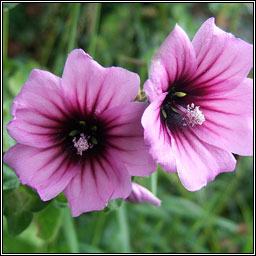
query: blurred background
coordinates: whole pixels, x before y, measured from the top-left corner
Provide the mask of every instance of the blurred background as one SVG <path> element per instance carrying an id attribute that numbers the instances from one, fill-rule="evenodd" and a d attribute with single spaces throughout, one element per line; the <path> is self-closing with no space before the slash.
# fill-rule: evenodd
<path id="1" fill-rule="evenodd" d="M 41 202 L 36 193 L 25 186 L 20 185 L 13 171 L 7 165 L 3 164 L 3 207 L 4 211 L 3 228 L 3 253 L 67 253 L 71 252 L 92 253 L 114 253 L 125 252 L 148 253 L 253 253 L 253 157 L 237 157 L 238 163 L 235 172 L 221 174 L 204 188 L 196 192 L 185 191 L 176 174 L 167 174 L 158 168 L 157 195 L 162 201 L 162 207 L 158 208 L 151 205 L 112 202 L 105 211 L 86 213 L 71 220 L 65 199 L 62 194 L 49 202 Z M 34 68 L 45 69 L 61 77 L 67 54 L 74 48 L 82 48 L 103 66 L 119 66 L 138 73 L 141 78 L 141 87 L 147 78 L 150 61 L 153 54 L 177 23 L 186 31 L 191 39 L 202 23 L 209 17 L 215 17 L 217 25 L 248 42 L 253 43 L 253 3 L 83 3 L 79 4 L 63 3 L 3 3 L 3 12 L 3 153 L 16 142 L 8 135 L 5 126 L 11 119 L 10 111 L 11 103 Z M 152 186 L 151 177 L 135 178 L 137 182 L 151 190 Z M 120 209 L 124 214 L 120 220 Z"/>

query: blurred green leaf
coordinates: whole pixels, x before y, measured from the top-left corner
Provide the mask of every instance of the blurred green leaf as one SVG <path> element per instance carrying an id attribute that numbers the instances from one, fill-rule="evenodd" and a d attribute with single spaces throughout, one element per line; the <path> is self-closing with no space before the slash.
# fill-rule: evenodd
<path id="1" fill-rule="evenodd" d="M 55 206 L 60 208 L 67 207 L 68 205 L 67 199 L 63 192 L 61 193 L 55 198 L 54 199 L 53 201 Z"/>
<path id="2" fill-rule="evenodd" d="M 40 211 L 48 205 L 50 201 L 44 202 L 40 200 L 39 196 L 35 193 L 28 192 L 30 189 L 25 186 L 21 185 L 18 187 L 20 188 L 4 190 L 3 195 L 3 201 L 4 215 L 6 216 L 8 224 L 8 232 L 13 235 L 18 235 L 27 228 L 32 220 L 33 216 L 33 212 Z"/>
<path id="3" fill-rule="evenodd" d="M 121 198 L 120 198 L 113 200 L 109 201 L 108 206 L 107 204 L 107 208 L 106 206 L 104 210 L 105 213 L 109 213 L 109 212 L 117 210 L 123 203 L 125 201 Z"/>
<path id="4" fill-rule="evenodd" d="M 41 249 L 43 249 L 43 240 L 37 237 L 37 229 L 33 221 L 31 223 L 27 229 L 23 232 L 17 236 L 14 236 L 7 232 L 7 220 L 4 215 L 3 220 L 3 237 L 4 235 L 3 244 L 3 252 L 6 253 L 24 253 L 29 254 L 27 253 L 45 252 Z"/>
<path id="5" fill-rule="evenodd" d="M 88 253 L 103 253 L 105 252 L 101 249 L 97 247 L 93 246 L 89 244 L 84 243 L 80 243 L 79 245 L 80 249 L 81 252 Z"/>
<path id="6" fill-rule="evenodd" d="M 17 69 L 14 73 L 9 79 L 8 85 L 10 90 L 12 94 L 16 96 L 20 91 L 22 87 L 28 79 L 30 74 L 33 69 L 40 68 L 40 66 L 37 62 L 30 60 L 31 61 L 26 61 L 28 62 L 24 64 L 24 62 L 16 63 L 17 67 Z"/>
<path id="7" fill-rule="evenodd" d="M 10 190 L 5 190 L 3 193 L 3 201 L 4 215 L 6 216 L 8 225 L 8 232 L 12 235 L 17 235 L 19 234 L 27 228 L 31 222 L 33 217 L 33 214 L 24 207 L 24 200 L 23 202 L 24 197 L 18 192 L 18 189 L 8 189 Z"/>
<path id="8" fill-rule="evenodd" d="M 45 240 L 50 240 L 54 238 L 60 227 L 61 221 L 61 209 L 55 207 L 54 204 L 51 204 L 42 211 L 35 214 L 35 220 L 37 224 L 39 232 L 38 235 L 41 238 Z"/>
<path id="9" fill-rule="evenodd" d="M 8 232 L 12 235 L 17 235 L 19 234 L 27 228 L 31 222 L 33 218 L 33 214 L 31 212 L 24 210 L 22 211 L 16 211 L 11 214 L 10 213 L 7 217 L 8 227 Z"/>
<path id="10" fill-rule="evenodd" d="M 3 190 L 12 189 L 17 188 L 18 187 L 20 183 L 18 179 L 18 178 L 15 173 L 9 166 L 4 163 L 3 164 Z"/>
<path id="11" fill-rule="evenodd" d="M 25 186 L 21 186 L 21 191 L 25 193 L 26 193 L 27 199 L 27 209 L 32 212 L 37 212 L 42 210 L 46 207 L 51 203 L 51 200 L 47 201 L 42 201 L 39 196 L 37 192 L 33 189 L 31 187 Z"/>

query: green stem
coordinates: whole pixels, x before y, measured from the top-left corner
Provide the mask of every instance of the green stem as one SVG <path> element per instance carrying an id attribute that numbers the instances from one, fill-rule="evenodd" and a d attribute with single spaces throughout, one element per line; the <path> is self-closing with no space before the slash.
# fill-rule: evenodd
<path id="1" fill-rule="evenodd" d="M 156 197 L 157 193 L 157 180 L 158 174 L 159 173 L 155 172 L 151 174 L 151 190 L 152 192 Z"/>
<path id="2" fill-rule="evenodd" d="M 74 220 L 71 215 L 70 209 L 68 207 L 64 207 L 66 208 L 63 208 L 64 213 L 63 214 L 63 229 L 67 244 L 71 253 L 79 253 L 79 244 L 78 240 L 74 223 Z"/>
<path id="3" fill-rule="evenodd" d="M 120 229 L 120 235 L 122 243 L 122 249 L 121 253 L 131 253 L 130 238 L 129 229 L 126 212 L 126 206 L 124 202 L 119 208 L 117 211 L 117 215 Z"/>
<path id="4" fill-rule="evenodd" d="M 9 12 L 10 11 L 6 10 L 4 11 L 3 12 L 3 63 L 6 63 L 8 55 L 8 32 L 9 16 Z"/>
<path id="5" fill-rule="evenodd" d="M 93 236 L 91 245 L 95 247 L 98 247 L 102 233 L 102 231 L 105 219 L 105 213 L 103 212 L 98 212 L 97 215 L 97 221 L 95 229 L 94 236 Z"/>
<path id="6" fill-rule="evenodd" d="M 71 22 L 70 35 L 67 49 L 68 53 L 72 50 L 73 50 L 75 46 L 75 42 L 76 36 L 77 26 L 79 15 L 81 4 L 79 3 L 74 3 L 76 4 L 72 4 L 71 17 Z"/>
<path id="7" fill-rule="evenodd" d="M 92 22 L 91 33 L 89 45 L 88 50 L 89 54 L 94 57 L 95 55 L 96 46 L 97 40 L 97 36 L 99 24 L 101 9 L 101 3 L 95 3 L 95 9 L 93 18 Z"/>

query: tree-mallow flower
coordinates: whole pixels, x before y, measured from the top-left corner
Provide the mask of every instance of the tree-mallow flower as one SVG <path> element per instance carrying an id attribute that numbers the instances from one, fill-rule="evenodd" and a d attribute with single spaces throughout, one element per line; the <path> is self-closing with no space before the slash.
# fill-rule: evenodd
<path id="1" fill-rule="evenodd" d="M 234 170 L 236 163 L 232 153 L 243 155 L 252 155 L 253 149 L 252 129 L 253 125 L 253 96 L 252 79 L 246 78 L 252 66 L 252 59 L 253 49 L 252 45 L 225 32 L 214 24 L 214 18 L 210 18 L 200 28 L 191 42 L 186 34 L 178 24 L 166 39 L 152 59 L 149 78 L 144 85 L 144 89 L 151 104 L 145 111 L 142 118 L 142 124 L 145 130 L 144 135 L 147 146 L 155 161 L 159 163 L 166 172 L 177 172 L 182 183 L 187 189 L 192 191 L 199 190 L 221 172 L 228 172 Z"/>
<path id="2" fill-rule="evenodd" d="M 140 121 L 147 104 L 138 102 L 132 102 L 138 93 L 140 81 L 138 75 L 118 67 L 103 68 L 81 49 L 76 49 L 69 54 L 65 66 L 62 79 L 48 72 L 39 70 L 32 70 L 29 79 L 13 102 L 11 112 L 14 117 L 7 126 L 8 132 L 18 143 L 7 151 L 4 156 L 4 161 L 14 169 L 21 182 L 37 190 L 42 200 L 50 200 L 64 191 L 71 209 L 73 216 L 77 216 L 84 212 L 103 209 L 110 200 L 118 198 L 127 198 L 131 191 L 131 176 L 147 176 L 155 170 L 155 164 L 152 158 L 148 153 L 144 144 L 143 131 Z"/>

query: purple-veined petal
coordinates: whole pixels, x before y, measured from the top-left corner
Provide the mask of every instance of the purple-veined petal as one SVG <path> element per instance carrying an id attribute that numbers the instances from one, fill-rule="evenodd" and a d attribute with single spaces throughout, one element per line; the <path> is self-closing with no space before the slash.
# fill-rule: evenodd
<path id="1" fill-rule="evenodd" d="M 173 30 L 165 40 L 162 44 L 157 52 L 152 59 L 150 70 L 150 82 L 146 82 L 145 86 L 144 88 L 149 99 L 151 101 L 161 93 L 166 92 L 171 85 L 178 81 L 188 80 L 194 73 L 196 69 L 196 61 L 194 49 L 187 35 L 180 26 L 176 24 L 175 28 Z"/>
<path id="2" fill-rule="evenodd" d="M 128 198 L 125 200 L 134 203 L 147 203 L 160 207 L 161 205 L 161 200 L 158 199 L 154 194 L 144 187 L 138 184 L 133 182 L 132 185 L 132 191 Z"/>
<path id="3" fill-rule="evenodd" d="M 106 207 L 110 200 L 120 198 L 127 198 L 131 191 L 131 179 L 126 168 L 120 160 L 116 157 L 115 153 L 110 150 L 108 150 L 106 154 L 92 159 L 88 159 L 80 166 L 79 171 L 66 188 L 64 192 L 71 208 L 72 216 L 76 217 L 85 212 L 100 210 Z"/>
<path id="4" fill-rule="evenodd" d="M 202 25 L 194 37 L 192 41 L 196 54 L 198 64 L 198 68 L 194 75 L 186 85 L 185 88 L 189 90 L 192 88 L 201 89 L 206 89 L 214 93 L 218 92 L 220 93 L 235 88 L 248 74 L 252 67 L 253 61 L 252 55 L 253 53 L 253 46 L 250 44 L 240 39 L 235 37 L 230 33 L 228 33 L 217 27 L 214 23 L 214 18 L 210 18 Z"/>
<path id="5" fill-rule="evenodd" d="M 60 84 L 60 78 L 46 71 L 36 70 L 36 69 L 31 72 L 28 82 L 26 82 L 21 91 L 15 99 L 13 103 L 11 112 L 14 117 L 10 123 L 7 126 L 8 133 L 19 143 L 31 146 L 42 148 L 48 147 L 54 144 L 54 136 L 58 133 L 61 122 L 66 119 L 68 115 L 61 97 Z"/>
<path id="6" fill-rule="evenodd" d="M 116 153 L 125 165 L 130 175 L 135 176 L 146 176 L 150 174 L 156 170 L 156 166 L 151 156 L 147 151 L 144 141 L 143 130 L 141 123 L 141 118 L 144 111 L 148 105 L 147 103 L 137 102 L 133 102 L 113 108 L 106 110 L 101 116 L 102 120 L 105 120 L 106 128 L 106 132 L 107 142 L 112 148 Z"/>
<path id="7" fill-rule="evenodd" d="M 145 143 L 150 153 L 155 161 L 160 164 L 163 169 L 167 172 L 176 172 L 176 166 L 174 157 L 172 149 L 172 144 L 173 142 L 172 137 L 168 128 L 165 124 L 161 122 L 161 118 L 160 113 L 161 109 L 161 105 L 165 98 L 167 93 L 163 93 L 163 94 L 157 97 L 147 108 L 144 113 L 142 117 L 142 125 L 144 128 L 144 135 Z"/>
<path id="8" fill-rule="evenodd" d="M 62 119 L 65 114 L 65 107 L 64 103 L 62 99 L 60 83 L 60 78 L 46 71 L 34 69 L 31 73 L 27 82 L 23 86 L 20 92 L 14 100 L 11 111 L 11 112 L 14 117 L 17 109 L 26 107 L 42 113 L 53 118 L 57 119 Z"/>
<path id="9" fill-rule="evenodd" d="M 52 119 L 48 116 L 37 112 L 32 109 L 28 108 L 23 108 L 19 107 L 15 112 L 15 118 L 10 121 L 6 127 L 8 132 L 11 136 L 13 138 L 18 142 L 25 145 L 41 148 L 45 148 L 56 144 L 56 140 L 55 138 L 58 133 L 61 132 L 61 128 L 60 123 L 56 120 Z"/>
<path id="10" fill-rule="evenodd" d="M 160 60 L 156 60 L 152 59 L 151 63 L 150 72 L 150 79 L 146 80 L 143 87 L 149 102 L 152 102 L 153 100 L 164 92 L 168 90 L 169 84 L 169 80 L 167 71 L 163 64 L 161 64 Z"/>
<path id="11" fill-rule="evenodd" d="M 20 144 L 16 144 L 5 153 L 4 157 L 4 161 L 12 168 L 13 168 L 22 184 L 27 185 L 37 190 L 42 200 L 46 201 L 51 199 L 55 197 L 64 190 L 67 185 L 76 173 L 76 169 L 75 165 L 70 157 L 62 151 L 62 148 L 58 147 L 43 149 L 36 148 Z"/>
<path id="12" fill-rule="evenodd" d="M 197 104 L 199 104 L 201 109 L 204 114 L 206 120 L 201 126 L 195 127 L 193 129 L 198 137 L 208 143 L 216 146 L 228 151 L 241 155 L 253 155 L 253 80 L 248 78 L 247 78 L 233 90 L 229 92 L 214 96 L 208 95 L 197 100 Z"/>
<path id="13" fill-rule="evenodd" d="M 213 180 L 219 174 L 223 172 L 229 172 L 235 170 L 236 161 L 232 154 L 226 151 L 212 145 L 206 143 L 198 139 L 189 127 L 181 130 L 177 130 L 174 135 L 175 140 L 173 144 L 173 151 L 175 155 L 178 175 L 182 183 L 185 188 L 191 191 L 199 190 L 209 182 Z"/>
<path id="14" fill-rule="evenodd" d="M 140 80 L 137 74 L 118 67 L 113 67 L 105 68 L 101 66 L 82 50 L 80 49 L 75 49 L 68 56 L 65 66 L 62 78 L 62 85 L 64 96 L 67 100 L 67 103 L 74 109 L 78 110 L 83 114 L 88 115 L 95 112 L 100 113 L 109 108 L 117 106 L 124 103 L 132 101 L 137 95 L 139 88 Z"/>

